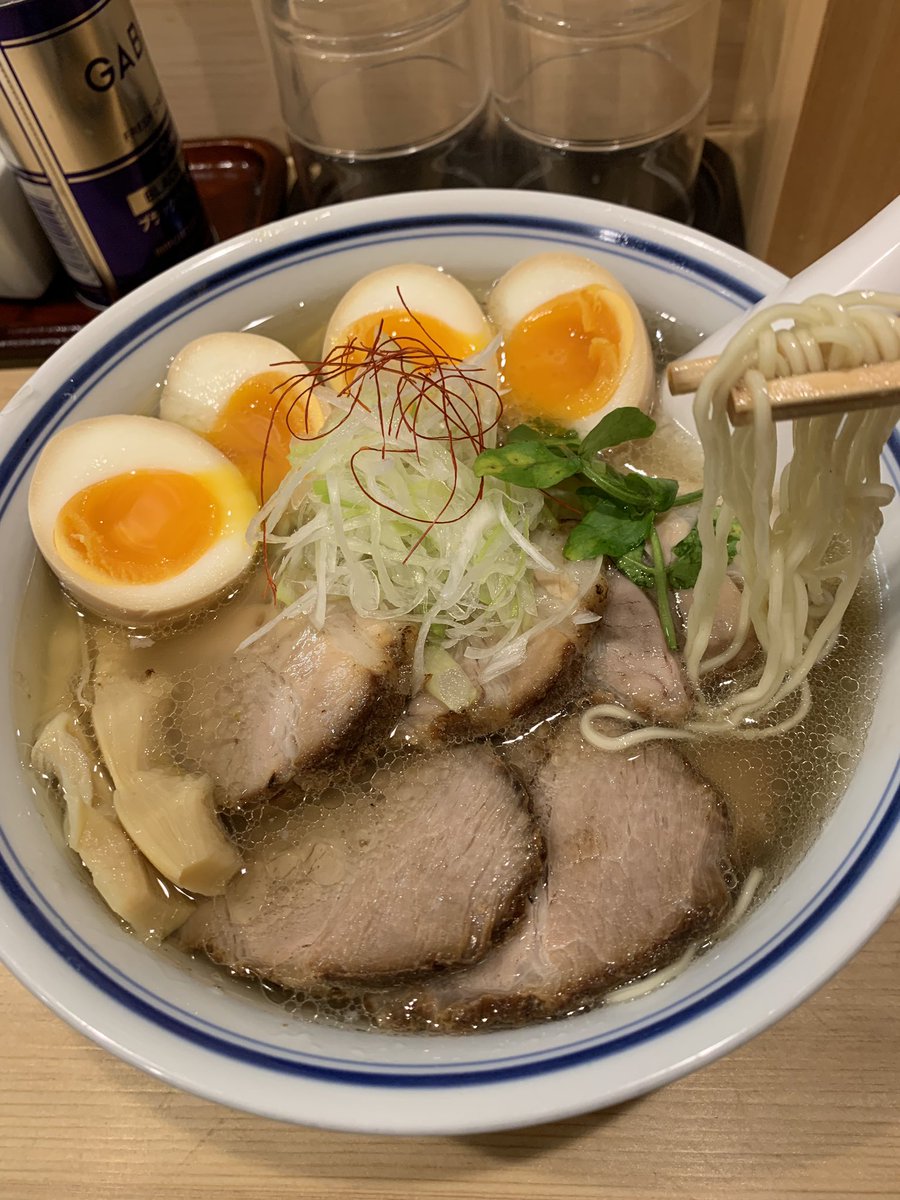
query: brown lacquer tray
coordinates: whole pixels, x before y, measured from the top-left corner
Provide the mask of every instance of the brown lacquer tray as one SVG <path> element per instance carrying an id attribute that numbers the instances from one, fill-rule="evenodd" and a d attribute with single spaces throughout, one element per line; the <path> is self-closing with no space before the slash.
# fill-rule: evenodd
<path id="1" fill-rule="evenodd" d="M 220 241 L 283 215 L 286 195 L 286 165 L 283 153 L 270 143 L 256 139 L 189 140 L 184 146 L 186 161 L 197 186 L 209 219 Z M 69 280 L 60 272 L 43 297 L 35 301 L 0 301 L 0 366 L 37 365 L 95 316 L 97 311 L 76 300 Z"/>

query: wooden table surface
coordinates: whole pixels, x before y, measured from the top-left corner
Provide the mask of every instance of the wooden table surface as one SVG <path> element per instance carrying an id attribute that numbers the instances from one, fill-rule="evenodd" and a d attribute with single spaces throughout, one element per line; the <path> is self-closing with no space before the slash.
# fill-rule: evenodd
<path id="1" fill-rule="evenodd" d="M 900 1198 L 900 910 L 851 963 L 801 1009 L 726 1059 L 651 1095 L 606 1111 L 526 1130 L 458 1138 L 389 1139 L 294 1128 L 226 1109 L 177 1091 L 117 1060 L 63 1024 L 0 967 L 0 1200 L 223 1200 L 451 1198 L 455 1200 L 579 1200 L 660 1200 L 664 1198 Z M 7 400 L 29 371 L 0 371 L 0 405 Z"/>

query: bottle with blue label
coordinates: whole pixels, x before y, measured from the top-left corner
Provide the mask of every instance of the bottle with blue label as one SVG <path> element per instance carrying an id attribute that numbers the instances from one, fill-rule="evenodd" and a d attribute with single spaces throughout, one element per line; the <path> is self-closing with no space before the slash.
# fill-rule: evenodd
<path id="1" fill-rule="evenodd" d="M 194 185 L 186 169 L 177 133 L 129 0 L 0 0 L 0 150 L 11 163 L 35 213 L 82 298 L 102 306 L 210 243 L 211 233 Z"/>

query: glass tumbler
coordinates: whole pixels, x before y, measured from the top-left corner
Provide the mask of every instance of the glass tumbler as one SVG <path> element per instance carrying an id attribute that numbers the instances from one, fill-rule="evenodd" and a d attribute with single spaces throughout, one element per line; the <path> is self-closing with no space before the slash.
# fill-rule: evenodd
<path id="1" fill-rule="evenodd" d="M 613 201 L 687 221 L 692 217 L 692 189 L 701 153 L 718 20 L 719 0 L 492 0 L 494 98 L 499 120 L 499 173 L 506 186 L 577 193 Z"/>
<path id="2" fill-rule="evenodd" d="M 275 64 L 283 115 L 297 168 L 300 195 L 306 206 L 417 188 L 476 185 L 486 181 L 485 113 L 489 90 L 487 29 L 480 0 L 270 0 L 264 0 L 262 10 Z"/>

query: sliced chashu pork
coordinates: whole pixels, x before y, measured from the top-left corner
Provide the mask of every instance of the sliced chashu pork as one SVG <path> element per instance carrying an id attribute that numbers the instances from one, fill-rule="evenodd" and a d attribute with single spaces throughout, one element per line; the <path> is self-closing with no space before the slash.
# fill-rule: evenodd
<path id="1" fill-rule="evenodd" d="M 584 661 L 587 696 L 597 704 L 615 698 L 630 709 L 655 722 L 677 725 L 689 715 L 692 705 L 691 690 L 679 657 L 667 648 L 656 607 L 648 595 L 618 571 L 610 570 L 607 577 L 608 588 L 607 601 Z"/>
<path id="2" fill-rule="evenodd" d="M 555 613 L 563 614 L 558 622 L 538 631 L 528 642 L 523 661 L 497 677 L 487 679 L 482 660 L 466 656 L 463 645 L 454 658 L 471 683 L 475 701 L 463 711 L 453 712 L 426 688 L 414 696 L 396 732 L 400 741 L 423 746 L 448 738 L 489 736 L 506 728 L 514 720 L 532 712 L 552 706 L 554 700 L 565 701 L 567 691 L 577 684 L 576 662 L 589 643 L 595 624 L 584 619 L 603 612 L 608 587 L 599 561 L 568 562 L 563 556 L 564 535 L 553 533 L 536 534 L 534 542 L 555 569 L 534 569 L 538 622 L 549 621 Z"/>
<path id="3" fill-rule="evenodd" d="M 477 962 L 503 929 L 522 912 L 527 893 L 536 885 L 542 867 L 542 842 L 523 791 L 499 757 L 485 745 L 427 753 L 409 752 L 376 773 L 371 786 L 317 801 L 310 799 L 258 832 L 245 857 L 245 871 L 220 898 L 199 907 L 178 938 L 188 948 L 206 950 L 215 960 L 290 988 L 313 990 L 332 980 L 375 980 L 415 971 Z"/>
<path id="4" fill-rule="evenodd" d="M 365 1005 L 382 1026 L 452 1030 L 561 1015 L 583 1005 L 604 990 L 675 958 L 687 939 L 700 937 L 724 917 L 730 902 L 724 871 L 727 825 L 718 797 L 669 746 L 657 741 L 623 755 L 604 752 L 583 741 L 578 716 L 565 718 L 530 786 L 536 814 L 546 839 L 547 877 L 521 922 L 477 967 L 366 994 Z"/>
<path id="5" fill-rule="evenodd" d="M 377 741 L 387 736 L 405 706 L 408 692 L 407 673 L 414 633 L 411 627 L 358 618 L 351 612 L 333 606 L 321 631 L 303 618 L 283 620 L 247 648 L 228 657 L 209 670 L 197 670 L 180 689 L 178 744 L 189 764 L 212 776 L 219 808 L 228 809 L 265 794 L 329 760 L 332 755 L 352 751 L 363 739 Z"/>
<path id="6" fill-rule="evenodd" d="M 742 604 L 742 592 L 733 579 L 726 576 L 721 586 L 704 658 L 704 662 L 715 658 L 729 650 L 739 629 Z M 683 634 L 686 632 L 688 616 L 694 603 L 694 589 L 675 591 L 674 614 Z M 759 643 L 751 625 L 741 646 L 727 665 L 733 668 L 743 665 L 758 649 Z"/>

